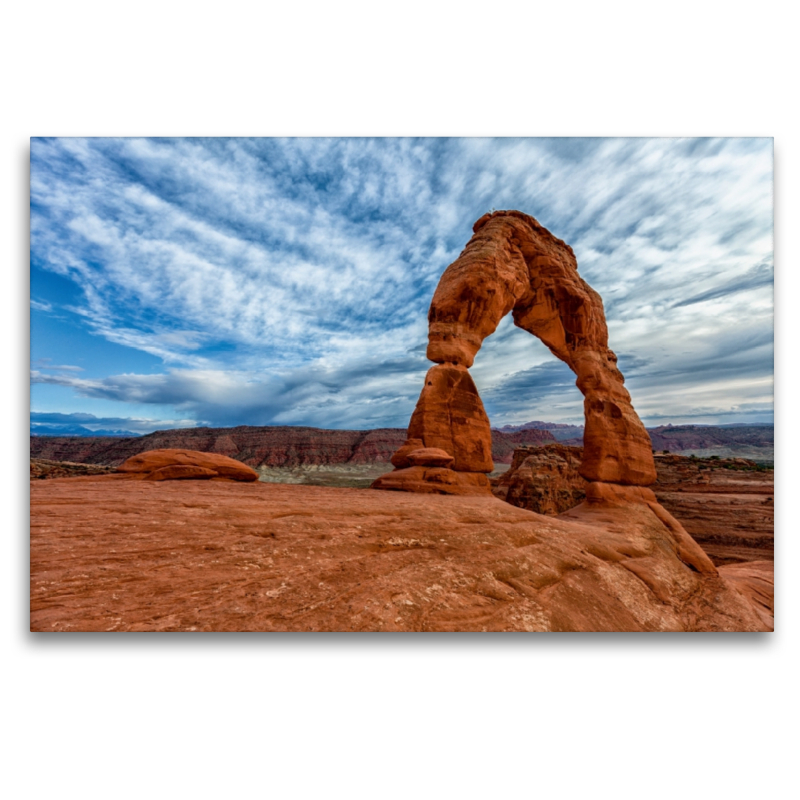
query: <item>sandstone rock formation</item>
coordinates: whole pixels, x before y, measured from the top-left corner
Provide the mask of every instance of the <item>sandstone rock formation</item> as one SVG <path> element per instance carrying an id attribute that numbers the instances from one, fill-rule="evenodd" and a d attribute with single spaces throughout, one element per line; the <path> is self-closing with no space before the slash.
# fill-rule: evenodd
<path id="1" fill-rule="evenodd" d="M 466 367 L 449 364 L 442 364 L 429 369 L 423 389 L 408 428 L 408 438 L 422 440 L 425 446 L 443 449 L 454 458 L 453 468 L 460 472 L 489 473 L 493 468 L 491 452 L 492 433 L 488 419 L 474 383 Z"/>
<path id="2" fill-rule="evenodd" d="M 122 473 L 129 477 L 155 481 L 195 479 L 221 479 L 247 482 L 258 481 L 258 473 L 246 465 L 225 456 L 180 449 L 162 449 L 149 451 L 130 458 L 117 468 L 117 472 Z"/>
<path id="3" fill-rule="evenodd" d="M 438 365 L 430 369 L 408 430 L 409 439 L 420 439 L 425 446 L 441 447 L 454 457 L 454 472 L 470 475 L 492 471 L 486 443 L 491 440 L 489 421 L 467 371 L 484 339 L 495 331 L 503 316 L 512 312 L 515 324 L 542 340 L 555 356 L 567 363 L 577 376 L 576 384 L 584 395 L 585 429 L 581 473 L 586 480 L 636 486 L 652 485 L 656 478 L 649 436 L 634 410 L 614 353 L 608 348 L 608 333 L 600 296 L 579 277 L 574 251 L 531 217 L 515 210 L 486 214 L 473 225 L 474 235 L 458 259 L 445 270 L 434 294 L 429 313 L 428 358 Z M 376 480 L 373 488 L 420 490 L 419 474 L 398 475 L 399 470 Z M 447 483 L 437 490 L 446 493 L 473 491 L 472 484 Z"/>

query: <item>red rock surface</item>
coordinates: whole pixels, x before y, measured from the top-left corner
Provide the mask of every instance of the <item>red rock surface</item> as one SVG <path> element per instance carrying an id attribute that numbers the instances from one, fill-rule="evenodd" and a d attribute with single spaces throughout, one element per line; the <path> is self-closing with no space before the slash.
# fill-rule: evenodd
<path id="1" fill-rule="evenodd" d="M 426 375 L 425 383 L 408 427 L 408 438 L 423 440 L 425 447 L 441 448 L 454 457 L 454 470 L 465 472 L 491 472 L 494 466 L 491 455 L 492 443 L 492 433 L 489 421 L 471 376 L 465 367 L 449 364 L 441 364 L 431 368 Z"/>
<path id="2" fill-rule="evenodd" d="M 454 458 L 445 451 L 437 448 L 420 448 L 410 452 L 407 457 L 411 466 L 425 466 L 450 468 L 454 462 Z"/>
<path id="3" fill-rule="evenodd" d="M 390 462 L 391 457 L 403 444 L 407 436 L 406 429 L 379 429 L 367 431 L 335 430 L 287 426 L 263 427 L 242 426 L 234 428 L 198 428 L 161 431 L 141 437 L 126 438 L 112 437 L 64 437 L 30 436 L 31 456 L 46 460 L 117 466 L 131 456 L 153 449 L 187 449 L 226 455 L 253 467 L 283 467 L 288 468 L 345 464 L 357 465 Z M 545 431 L 527 431 L 511 434 L 492 431 L 492 456 L 497 463 L 510 463 L 515 445 L 555 440 Z"/>
<path id="4" fill-rule="evenodd" d="M 240 462 L 226 456 L 182 449 L 163 449 L 148 451 L 131 457 L 117 468 L 117 472 L 131 478 L 138 478 L 157 481 L 195 479 L 217 479 L 248 482 L 257 481 L 259 476 L 256 471 Z"/>
<path id="5" fill-rule="evenodd" d="M 484 339 L 495 331 L 503 317 L 512 312 L 515 324 L 543 341 L 555 356 L 568 364 L 577 376 L 576 384 L 584 396 L 584 454 L 581 465 L 582 475 L 590 481 L 646 486 L 656 481 L 650 439 L 631 403 L 615 354 L 608 348 L 608 332 L 600 296 L 579 276 L 574 251 L 531 217 L 515 210 L 486 214 L 474 224 L 474 235 L 460 255 L 443 273 L 430 305 L 428 358 L 441 366 L 431 369 L 409 427 L 408 437 L 421 438 L 425 446 L 441 447 L 456 457 L 456 471 L 490 472 L 477 456 L 463 461 L 447 444 L 458 436 L 473 435 L 476 445 L 483 442 L 483 409 L 473 387 L 457 383 L 455 375 L 465 375 Z M 470 412 L 447 417 L 446 410 L 455 402 L 465 406 L 469 398 Z M 381 488 L 381 478 L 373 486 Z M 470 431 L 461 433 L 464 424 Z"/>
<path id="6" fill-rule="evenodd" d="M 725 566 L 716 574 L 698 572 L 681 559 L 681 543 L 646 501 L 648 489 L 598 484 L 591 500 L 557 518 L 540 516 L 490 497 L 460 497 L 256 483 L 130 481 L 120 476 L 31 481 L 31 629 L 35 631 L 141 630 L 287 630 L 444 631 L 453 630 L 604 631 L 767 630 L 771 628 L 771 564 L 749 565 L 749 572 Z"/>
<path id="7" fill-rule="evenodd" d="M 464 472 L 442 467 L 422 465 L 413 465 L 406 468 L 401 468 L 380 477 L 372 483 L 372 488 L 391 491 L 409 491 L 421 493 L 457 495 L 491 495 L 491 484 L 489 478 L 483 473 Z"/>
<path id="8" fill-rule="evenodd" d="M 774 472 L 744 459 L 703 459 L 659 454 L 654 457 L 659 481 L 652 487 L 658 501 L 699 544 L 717 566 L 748 561 L 772 560 L 774 556 Z M 579 503 L 586 494 L 587 484 L 575 467 L 582 454 L 581 449 L 559 445 L 541 447 L 520 448 L 515 453 L 511 468 L 494 482 L 493 491 L 496 496 L 516 506 L 544 514 L 559 513 Z"/>
<path id="9" fill-rule="evenodd" d="M 171 466 L 162 467 L 146 474 L 144 480 L 150 480 L 161 481 L 165 480 L 208 479 L 219 477 L 219 473 L 211 469 L 197 466 L 185 465 L 169 465 Z"/>

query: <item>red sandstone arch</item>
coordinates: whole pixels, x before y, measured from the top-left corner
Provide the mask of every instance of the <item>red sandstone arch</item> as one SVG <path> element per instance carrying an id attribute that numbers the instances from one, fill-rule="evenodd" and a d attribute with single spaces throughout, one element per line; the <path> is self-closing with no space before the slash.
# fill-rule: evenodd
<path id="1" fill-rule="evenodd" d="M 494 331 L 505 314 L 512 313 L 515 324 L 542 340 L 556 357 L 567 363 L 577 376 L 576 384 L 584 396 L 585 429 L 582 474 L 588 481 L 645 486 L 656 481 L 650 438 L 632 405 L 614 354 L 608 347 L 608 332 L 601 298 L 579 275 L 573 250 L 529 216 L 517 211 L 502 211 L 482 216 L 473 227 L 474 235 L 456 261 L 445 270 L 436 289 L 429 312 L 429 342 L 426 356 L 437 365 L 430 369 L 408 429 L 408 439 L 391 460 L 398 470 L 375 481 L 374 488 L 451 493 L 489 490 L 486 474 L 492 470 L 490 423 L 468 370 L 484 339 Z M 427 465 L 421 453 L 409 461 L 410 454 L 423 448 L 441 449 L 455 459 L 450 469 L 442 468 L 440 463 Z"/>

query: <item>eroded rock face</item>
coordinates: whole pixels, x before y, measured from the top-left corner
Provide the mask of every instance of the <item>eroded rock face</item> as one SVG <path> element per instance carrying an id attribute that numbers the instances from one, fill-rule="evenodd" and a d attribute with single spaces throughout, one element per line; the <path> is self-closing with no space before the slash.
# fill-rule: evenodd
<path id="1" fill-rule="evenodd" d="M 458 259 L 445 270 L 434 294 L 429 313 L 428 358 L 440 365 L 430 370 L 409 427 L 409 438 L 421 439 L 424 445 L 442 448 L 455 457 L 455 471 L 491 472 L 489 424 L 477 393 L 467 372 L 484 339 L 495 331 L 503 316 L 512 312 L 515 324 L 542 340 L 556 357 L 567 363 L 576 374 L 576 384 L 584 395 L 585 429 L 581 475 L 587 480 L 638 486 L 652 485 L 656 479 L 649 436 L 632 406 L 615 354 L 608 348 L 608 332 L 601 298 L 578 274 L 574 251 L 531 217 L 515 210 L 487 214 L 474 224 L 474 235 Z M 382 488 L 383 477 L 373 487 Z"/>
<path id="2" fill-rule="evenodd" d="M 441 364 L 431 368 L 426 375 L 425 384 L 410 422 L 408 432 L 409 439 L 421 439 L 426 447 L 440 448 L 450 454 L 454 459 L 453 469 L 464 472 L 491 472 L 493 468 L 492 453 L 492 436 L 489 420 L 469 371 L 463 365 Z"/>
<path id="3" fill-rule="evenodd" d="M 258 473 L 254 470 L 242 463 L 223 455 L 180 449 L 162 449 L 144 452 L 128 459 L 117 468 L 117 472 L 123 473 L 131 477 L 155 481 L 197 479 L 226 479 L 236 481 L 250 482 L 258 480 Z"/>
<path id="4" fill-rule="evenodd" d="M 510 469 L 496 481 L 493 490 L 495 496 L 515 506 L 542 514 L 554 516 L 578 505 L 586 496 L 586 481 L 580 473 L 582 450 L 576 447 L 555 444 L 542 447 L 520 448 L 515 451 Z"/>

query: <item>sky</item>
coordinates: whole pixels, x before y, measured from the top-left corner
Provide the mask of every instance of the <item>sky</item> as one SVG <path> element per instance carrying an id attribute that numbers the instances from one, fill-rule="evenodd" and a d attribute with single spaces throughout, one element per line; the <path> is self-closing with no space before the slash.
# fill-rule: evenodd
<path id="1" fill-rule="evenodd" d="M 603 298 L 610 336 L 635 407 L 647 426 L 689 423 L 715 424 L 773 422 L 773 144 L 771 138 L 671 139 L 648 138 L 224 139 L 33 138 L 31 147 L 31 426 L 81 425 L 91 430 L 152 431 L 176 426 L 303 425 L 328 428 L 406 427 L 431 363 L 425 357 L 428 306 L 440 276 L 468 242 L 474 221 L 492 209 L 517 209 L 531 215 L 575 250 L 580 274 Z M 493 426 L 540 420 L 582 424 L 582 399 L 572 372 L 531 335 L 514 327 L 509 315 L 485 342 L 471 371 Z"/>

